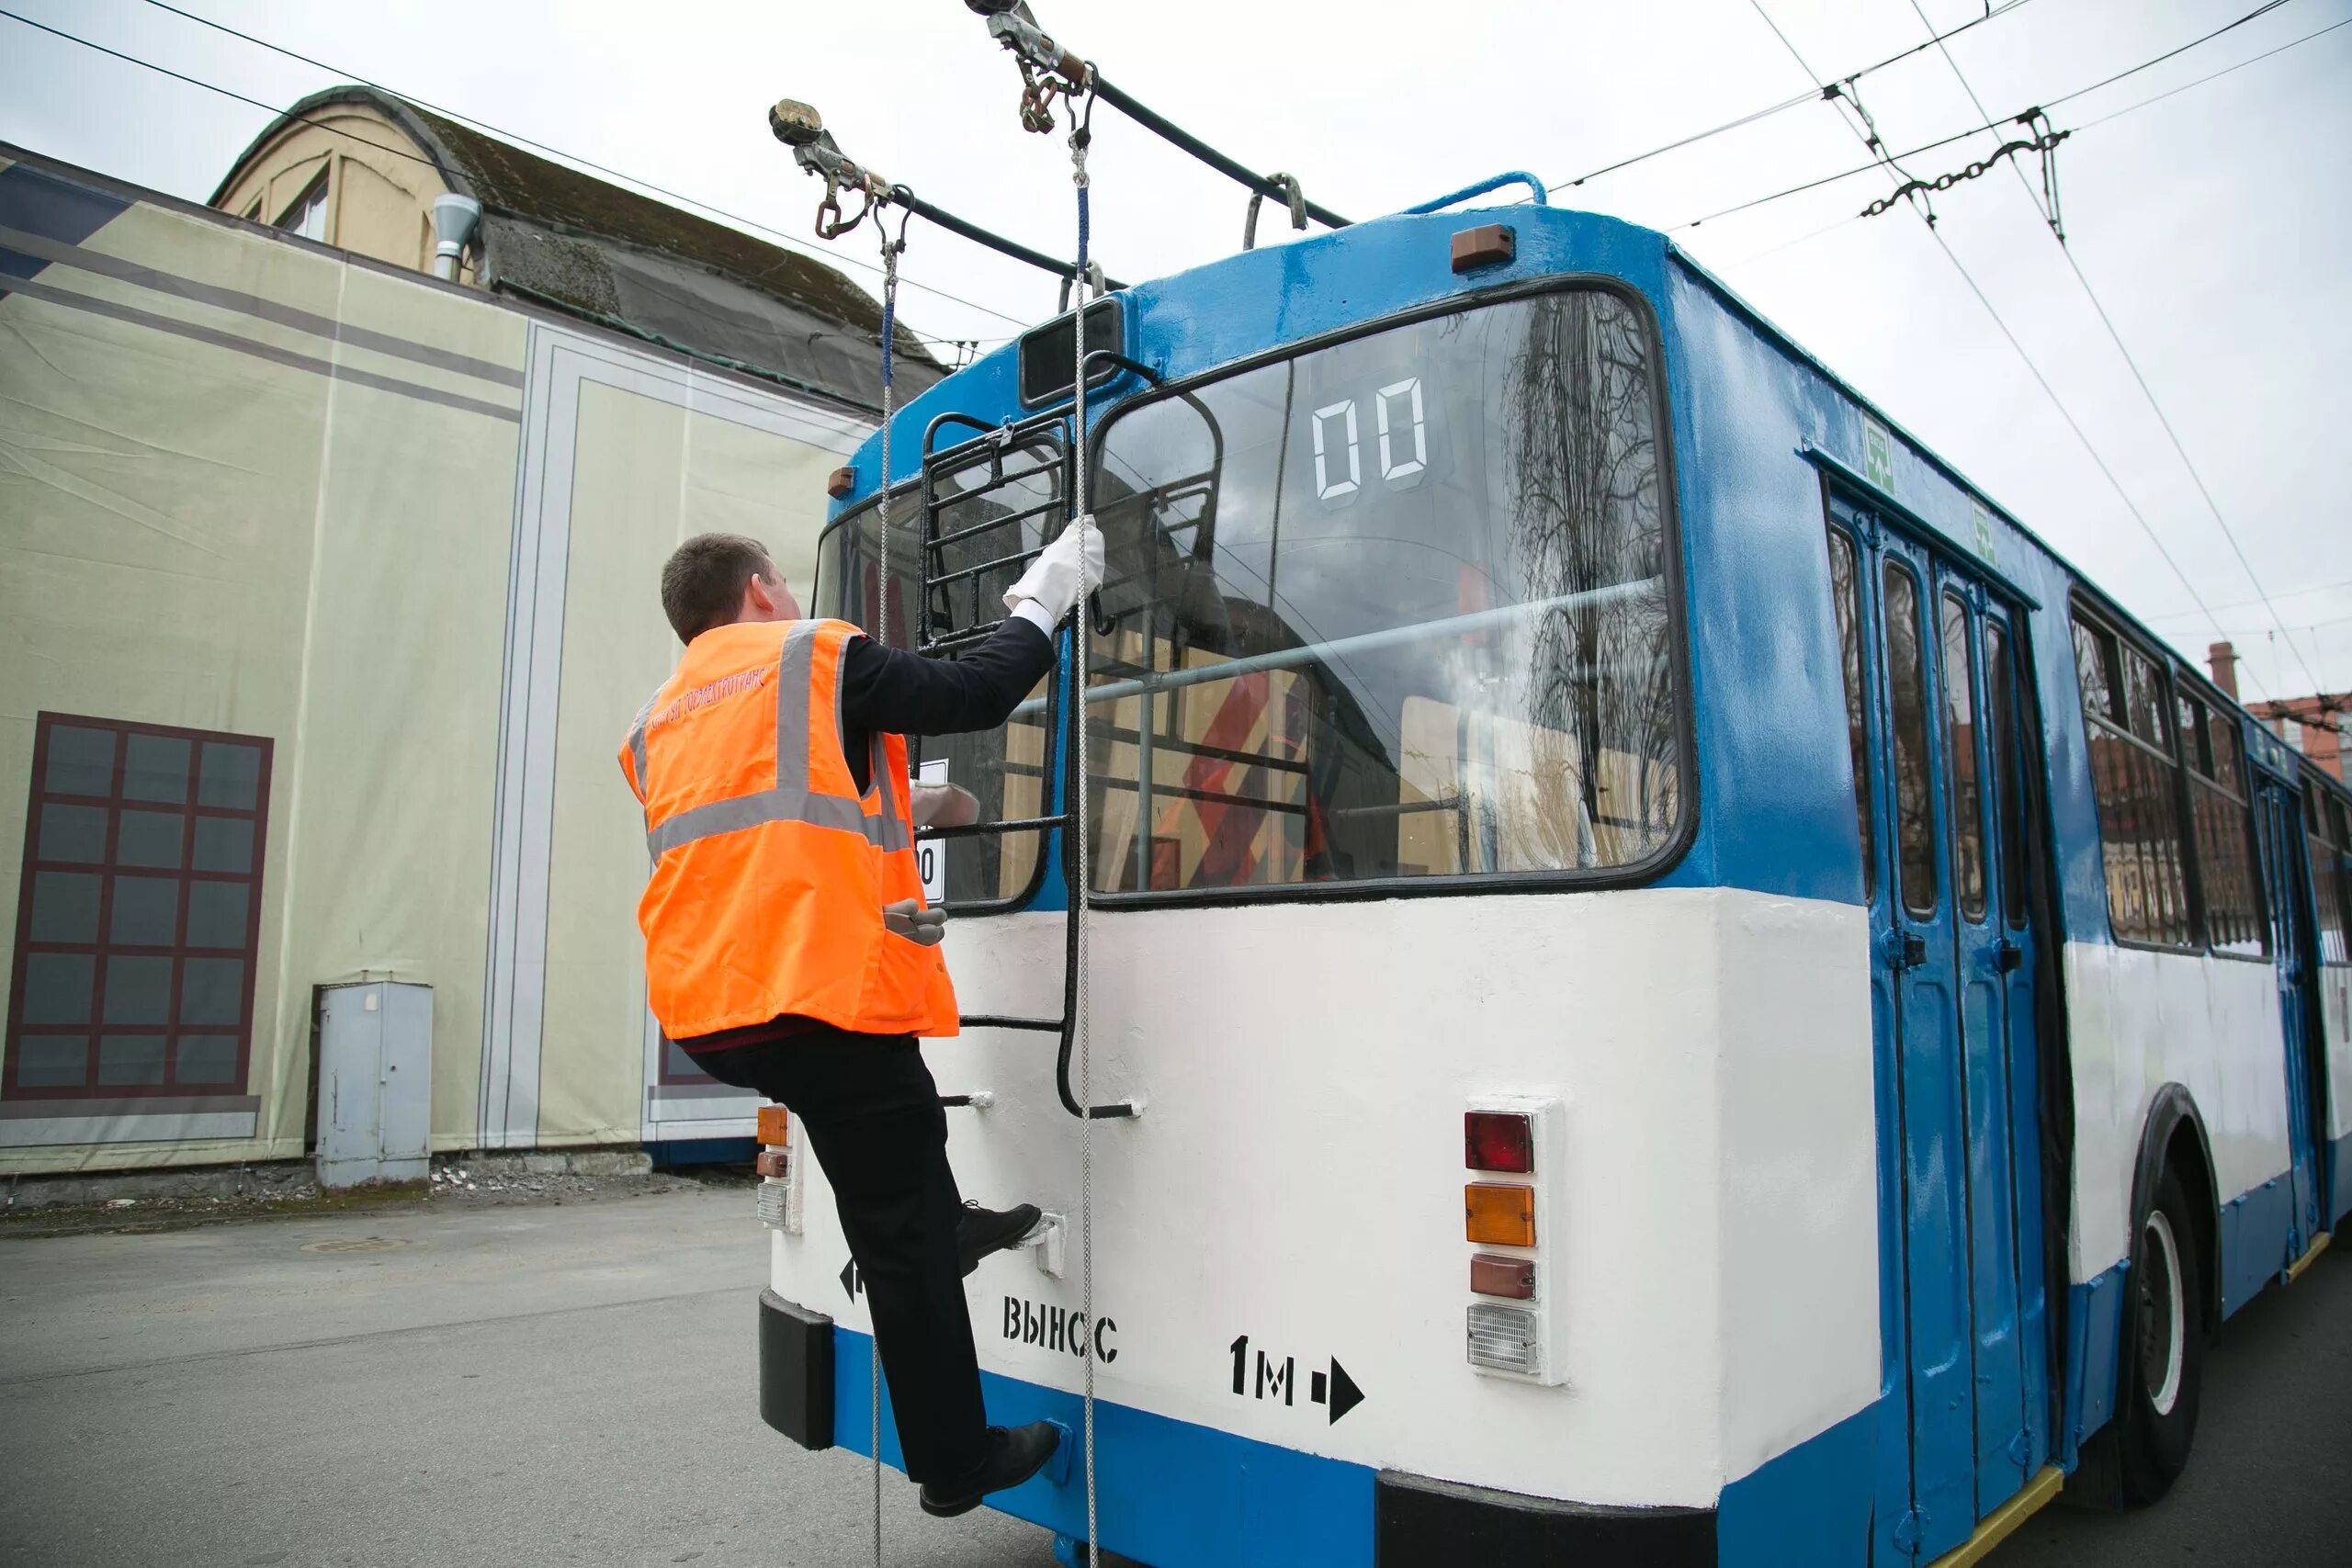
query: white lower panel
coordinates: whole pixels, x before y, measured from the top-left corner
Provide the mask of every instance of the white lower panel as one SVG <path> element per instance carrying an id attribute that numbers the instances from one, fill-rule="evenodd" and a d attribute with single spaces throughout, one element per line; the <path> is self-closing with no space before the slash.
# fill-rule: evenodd
<path id="1" fill-rule="evenodd" d="M 1875 1136 L 1865 915 L 1859 908 L 1700 888 L 1096 913 L 1092 932 L 1094 1099 L 1144 1098 L 1139 1121 L 1092 1122 L 1096 1304 L 1117 1358 L 1099 1363 L 1102 1397 L 1298 1450 L 1551 1496 L 1612 1504 L 1711 1504 L 1724 1482 L 1868 1404 L 1878 1393 Z M 1057 1280 L 1023 1255 L 990 1258 L 966 1285 L 983 1366 L 1013 1377 L 1074 1389 L 1082 1369 L 1069 1348 L 1003 1330 L 1079 1307 L 1080 1126 L 1057 1103 L 1051 1036 L 978 1032 L 925 1047 L 942 1092 L 994 1091 L 989 1111 L 950 1110 L 951 1154 L 964 1195 L 997 1208 L 1023 1199 L 1073 1216 L 1068 1268 Z M 1565 1384 L 1542 1387 L 1475 1372 L 1464 1355 L 1469 1247 L 1463 1238 L 1463 1111 L 1474 1096 L 1558 1096 L 1566 1165 L 1554 1250 Z M 1032 915 L 954 921 L 947 952 L 965 1012 L 1052 1013 L 1060 997 L 1062 916 Z M 865 1330 L 865 1303 L 841 1282 L 847 1254 L 829 1193 L 807 1201 L 805 1234 L 772 1242 L 776 1290 Z M 1312 1400 L 1313 1379 L 1337 1361 L 1365 1397 L 1338 1422 Z"/>
<path id="2" fill-rule="evenodd" d="M 18 1117 L 0 1119 L 0 1147 L 252 1139 L 256 1132 L 257 1110 L 212 1112 L 59 1117 Z"/>
<path id="3" fill-rule="evenodd" d="M 2077 1283 L 2098 1276 L 2129 1253 L 2132 1191 L 2145 1117 L 2158 1089 L 2172 1081 L 2188 1089 L 2203 1121 L 2223 1202 L 2289 1168 L 2284 1033 L 2274 968 L 2267 963 L 2070 942 L 2064 950 L 2069 1042 L 2075 1091 L 2075 1157 L 2071 1270 Z"/>

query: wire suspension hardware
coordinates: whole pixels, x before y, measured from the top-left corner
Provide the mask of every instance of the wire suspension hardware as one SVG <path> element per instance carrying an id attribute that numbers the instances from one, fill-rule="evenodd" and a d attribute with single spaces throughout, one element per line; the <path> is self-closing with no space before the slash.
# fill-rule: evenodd
<path id="1" fill-rule="evenodd" d="M 1348 227 L 1350 220 L 1304 197 L 1295 177 L 1258 173 L 1184 130 L 1104 79 L 1094 65 L 1067 49 L 1041 29 L 1025 0 L 966 0 L 967 7 L 986 18 L 989 33 L 1015 56 L 1023 82 L 1020 118 L 1025 129 L 1041 134 L 1053 130 L 1052 100 L 1058 96 L 1074 110 L 1081 95 L 1090 104 L 1099 96 L 1139 125 L 1263 197 L 1276 200 L 1330 229 Z"/>
<path id="2" fill-rule="evenodd" d="M 2037 153 L 2041 156 L 2045 220 L 2063 243 L 2065 236 L 2058 207 L 2054 150 L 2073 132 L 2050 129 L 2044 111 L 2036 107 L 2015 119 L 2036 133 L 2026 139 L 2009 141 L 1982 159 L 1970 162 L 1962 169 L 1925 180 L 1908 176 L 1894 190 L 1869 204 L 1858 216 L 1878 217 L 1916 194 L 1947 191 L 1959 183 L 1978 178 L 2013 155 Z M 1929 222 L 1935 221 L 1930 208 Z"/>

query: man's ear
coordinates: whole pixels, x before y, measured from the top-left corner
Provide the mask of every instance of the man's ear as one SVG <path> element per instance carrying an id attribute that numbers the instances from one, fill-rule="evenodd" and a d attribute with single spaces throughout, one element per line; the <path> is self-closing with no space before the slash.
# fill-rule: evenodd
<path id="1" fill-rule="evenodd" d="M 755 571 L 748 579 L 745 591 L 745 606 L 748 611 L 759 615 L 774 615 L 778 609 L 777 595 L 781 589 L 780 580 L 772 586 L 770 581 Z"/>

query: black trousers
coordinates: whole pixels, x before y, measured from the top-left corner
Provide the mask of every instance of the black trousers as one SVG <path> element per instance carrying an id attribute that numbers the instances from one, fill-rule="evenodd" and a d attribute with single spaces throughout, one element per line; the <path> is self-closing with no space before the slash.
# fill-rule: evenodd
<path id="1" fill-rule="evenodd" d="M 946 1156 L 946 1120 L 932 1077 L 912 1037 L 859 1035 L 822 1027 L 810 1032 L 696 1055 L 697 1066 L 722 1082 L 752 1089 L 793 1110 L 835 1191 L 838 1214 L 864 1284 L 909 1477 L 917 1482 L 958 1480 L 984 1460 L 985 1412 L 955 1234 L 962 1201 Z"/>

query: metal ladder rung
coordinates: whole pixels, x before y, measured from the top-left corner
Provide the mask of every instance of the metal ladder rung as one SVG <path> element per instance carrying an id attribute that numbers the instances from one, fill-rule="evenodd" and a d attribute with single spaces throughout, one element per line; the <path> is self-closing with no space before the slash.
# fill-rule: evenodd
<path id="1" fill-rule="evenodd" d="M 934 577 L 927 577 L 922 581 L 926 592 L 988 571 L 1009 567 L 1023 566 L 1043 553 L 1045 546 L 1036 547 Z"/>
<path id="2" fill-rule="evenodd" d="M 958 1021 L 962 1026 L 976 1028 L 990 1028 L 1058 1033 L 1065 1028 L 1066 1020 L 1057 1019 L 1037 1019 L 1001 1015 L 962 1015 Z"/>

